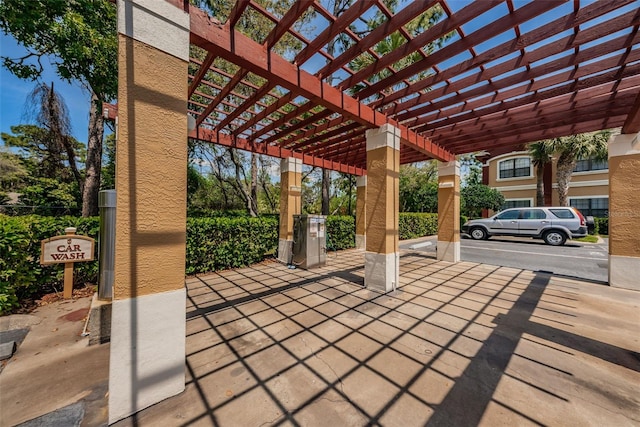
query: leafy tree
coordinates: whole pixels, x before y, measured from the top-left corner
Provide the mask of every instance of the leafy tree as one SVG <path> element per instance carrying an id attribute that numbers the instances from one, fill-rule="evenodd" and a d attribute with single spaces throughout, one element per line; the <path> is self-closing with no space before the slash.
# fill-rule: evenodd
<path id="1" fill-rule="evenodd" d="M 463 185 L 467 185 L 482 184 L 482 164 L 476 157 L 476 153 L 470 153 L 468 154 L 462 155 L 458 158 L 461 168 L 468 170 Z"/>
<path id="2" fill-rule="evenodd" d="M 104 145 L 101 176 L 101 190 L 111 189 L 115 189 L 115 146 L 116 142 L 115 137 L 115 133 L 111 133 L 104 139 Z"/>
<path id="3" fill-rule="evenodd" d="M 438 203 L 437 198 L 438 185 L 437 184 L 437 166 L 436 162 L 426 162 L 420 164 L 406 165 L 400 166 L 399 183 L 399 200 L 401 212 L 437 212 Z"/>
<path id="4" fill-rule="evenodd" d="M 607 159 L 607 142 L 610 135 L 610 131 L 600 131 L 557 138 L 549 141 L 553 150 L 558 156 L 556 168 L 556 179 L 558 186 L 559 202 L 560 206 L 569 206 L 568 193 L 572 173 L 579 159 L 588 158 Z"/>
<path id="5" fill-rule="evenodd" d="M 18 199 L 18 205 L 25 206 L 39 207 L 38 213 L 44 215 L 54 215 L 68 212 L 69 209 L 78 209 L 78 201 L 80 198 L 79 190 L 74 182 L 70 183 L 61 182 L 53 178 L 49 178 L 37 177 L 30 180 L 30 184 L 21 190 L 21 194 Z"/>
<path id="6" fill-rule="evenodd" d="M 548 141 L 539 141 L 529 145 L 528 150 L 531 160 L 536 169 L 536 178 L 537 182 L 536 189 L 536 206 L 545 206 L 544 180 L 544 170 L 547 164 L 552 163 L 553 145 Z"/>
<path id="7" fill-rule="evenodd" d="M 488 209 L 496 211 L 500 209 L 504 203 L 504 196 L 497 190 L 489 187 L 483 184 L 473 184 L 464 186 L 461 190 L 461 214 L 471 218 L 481 216 L 482 209 Z"/>
<path id="8" fill-rule="evenodd" d="M 6 151 L 0 150 L 0 188 L 4 191 L 15 191 L 24 185 L 29 174 L 22 158 L 16 154 Z"/>
<path id="9" fill-rule="evenodd" d="M 22 163 L 30 175 L 34 177 L 54 178 L 67 183 L 75 180 L 78 185 L 71 167 L 68 155 L 71 151 L 74 162 L 76 155 L 82 161 L 84 157 L 84 146 L 78 141 L 67 135 L 65 144 L 70 145 L 70 150 L 68 151 L 55 142 L 56 136 L 48 129 L 33 125 L 19 125 L 11 127 L 12 134 L 2 133 L 1 137 L 6 146 L 17 148 Z"/>
<path id="10" fill-rule="evenodd" d="M 28 51 L 25 56 L 18 58 L 2 57 L 3 65 L 18 78 L 38 80 L 43 72 L 42 60 L 46 55 L 52 60 L 60 77 L 65 81 L 78 80 L 91 91 L 90 111 L 82 211 L 83 216 L 95 215 L 98 211 L 97 196 L 99 190 L 104 122 L 101 112 L 102 102 L 114 99 L 117 91 L 117 42 L 115 5 L 108 0 L 85 0 L 63 1 L 39 0 L 13 0 L 0 2 L 0 27 L 5 34 L 10 34 Z"/>

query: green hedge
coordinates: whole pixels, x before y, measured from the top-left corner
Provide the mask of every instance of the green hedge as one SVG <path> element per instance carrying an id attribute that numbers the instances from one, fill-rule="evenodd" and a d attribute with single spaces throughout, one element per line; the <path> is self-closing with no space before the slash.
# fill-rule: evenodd
<path id="1" fill-rule="evenodd" d="M 0 315 L 17 306 L 19 300 L 55 287 L 61 291 L 63 265 L 40 266 L 39 261 L 41 240 L 64 233 L 64 228 L 73 226 L 78 229 L 77 233 L 98 239 L 99 218 L 23 216 L 13 217 L 0 215 Z M 203 273 L 228 268 L 240 267 L 261 261 L 268 254 L 275 254 L 278 244 L 278 217 L 270 215 L 258 218 L 242 217 L 209 217 L 187 218 L 186 274 Z M 328 245 L 330 250 L 341 250 L 355 247 L 355 219 L 350 216 L 328 216 L 327 223 Z M 399 229 L 400 239 L 408 239 L 437 233 L 437 214 L 423 213 L 400 213 L 399 218 Z M 88 262 L 75 264 L 75 284 L 88 282 L 96 283 L 98 274 L 98 262 Z M 462 223 L 467 219 L 461 218 Z"/>
<path id="2" fill-rule="evenodd" d="M 399 218 L 399 236 L 400 240 L 412 239 L 437 234 L 438 216 L 436 213 L 400 213 Z M 464 224 L 469 219 L 462 215 L 460 218 L 460 225 Z"/>
<path id="3" fill-rule="evenodd" d="M 595 235 L 608 235 L 609 233 L 608 227 L 609 223 L 608 219 L 607 217 L 601 218 L 603 217 L 595 217 L 594 219 L 595 223 L 595 227 L 594 232 Z"/>
<path id="4" fill-rule="evenodd" d="M 273 253 L 277 250 L 278 242 L 278 220 L 272 217 L 258 218 L 224 218 L 191 218 L 187 219 L 186 274 L 203 273 L 228 268 L 240 267 L 261 261 L 267 253 Z"/>
<path id="5" fill-rule="evenodd" d="M 412 239 L 424 236 L 436 234 L 437 233 L 438 215 L 434 213 L 400 213 L 399 218 L 399 236 L 400 240 Z"/>
<path id="6" fill-rule="evenodd" d="M 355 219 L 351 216 L 328 216 L 326 221 L 327 235 L 327 245 L 329 250 L 341 250 L 355 247 Z"/>

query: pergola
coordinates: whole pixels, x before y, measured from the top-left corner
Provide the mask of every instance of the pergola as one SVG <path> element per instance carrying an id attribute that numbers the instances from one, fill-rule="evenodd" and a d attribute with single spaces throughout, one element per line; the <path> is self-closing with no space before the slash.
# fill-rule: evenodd
<path id="1" fill-rule="evenodd" d="M 351 0 L 341 13 L 333 14 L 318 0 L 279 2 L 289 6 L 276 15 L 256 0 L 238 0 L 216 20 L 186 0 L 118 0 L 119 79 L 116 166 L 116 252 L 111 324 L 109 418 L 111 423 L 184 390 L 185 331 L 186 179 L 188 138 L 282 158 L 278 258 L 287 262 L 293 238 L 293 215 L 301 211 L 301 164 L 357 175 L 356 246 L 364 250 L 365 287 L 385 293 L 399 285 L 398 214 L 398 179 L 400 164 L 432 159 L 439 159 L 437 260 L 460 261 L 460 168 L 455 156 L 476 151 L 494 156 L 520 148 L 524 143 L 584 132 L 621 127 L 621 133 L 609 141 L 610 285 L 639 290 L 640 250 L 637 237 L 640 185 L 640 46 L 638 38 L 639 2 L 627 0 L 586 1 L 446 0 L 399 1 L 394 14 L 383 0 Z M 434 18 L 431 26 L 415 31 L 416 23 L 425 12 Z"/>
<path id="2" fill-rule="evenodd" d="M 356 1 L 336 17 L 317 0 L 295 1 L 281 17 L 271 13 L 254 0 L 236 2 L 223 23 L 194 7 L 189 7 L 191 54 L 189 72 L 189 112 L 196 118 L 198 139 L 280 157 L 299 157 L 307 164 L 360 175 L 366 168 L 365 131 L 389 122 L 402 130 L 401 164 L 433 158 L 449 162 L 457 154 L 482 151 L 495 155 L 513 150 L 533 141 L 624 126 L 626 134 L 640 130 L 640 50 L 637 45 L 639 16 L 634 0 L 603 0 L 594 2 L 554 0 L 529 2 L 508 0 L 459 1 L 433 0 L 403 2 L 394 15 L 381 0 Z M 422 33 L 412 34 L 407 25 L 429 10 L 442 9 L 441 20 Z M 272 29 L 266 37 L 257 37 L 240 24 L 244 18 L 266 21 Z M 300 22 L 308 22 L 311 14 L 316 27 L 313 37 L 300 31 Z M 373 29 L 362 24 L 361 17 L 381 16 L 382 23 Z M 284 58 L 276 52 L 285 42 L 299 47 Z M 380 55 L 382 44 L 401 39 L 395 49 Z M 234 65 L 233 70 L 221 69 L 221 63 Z"/>

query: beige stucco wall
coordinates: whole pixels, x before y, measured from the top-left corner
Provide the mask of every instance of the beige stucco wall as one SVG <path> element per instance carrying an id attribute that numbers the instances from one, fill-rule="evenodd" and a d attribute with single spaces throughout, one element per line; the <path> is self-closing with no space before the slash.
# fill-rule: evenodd
<path id="1" fill-rule="evenodd" d="M 518 190 L 514 191 L 508 190 L 510 191 L 502 191 L 503 196 L 504 194 L 505 199 L 533 199 L 535 203 L 535 200 L 536 194 L 535 190 Z"/>
<path id="2" fill-rule="evenodd" d="M 502 187 L 514 185 L 536 185 L 535 169 L 532 165 L 532 173 L 533 177 L 529 178 L 530 177 L 507 178 L 509 179 L 498 180 L 498 163 L 501 161 L 525 156 L 524 154 L 520 153 L 507 156 L 491 159 L 489 163 L 489 186 L 494 188 L 497 187 Z M 534 192 L 535 197 L 535 189 Z"/>
<path id="3" fill-rule="evenodd" d="M 609 175 L 608 170 L 603 170 L 605 171 L 601 171 L 575 172 L 573 173 L 571 179 L 572 182 L 599 181 L 604 180 L 608 180 Z M 555 182 L 555 175 L 553 175 L 554 179 Z"/>
<path id="4" fill-rule="evenodd" d="M 460 195 L 460 175 L 439 176 L 438 203 L 438 241 L 455 242 L 460 241 L 460 205 L 459 201 Z M 453 181 L 453 187 L 442 188 L 442 184 Z"/>
<path id="5" fill-rule="evenodd" d="M 568 198 L 575 197 L 602 196 L 607 196 L 609 192 L 609 187 L 605 185 L 594 186 L 578 187 L 571 187 L 571 183 L 568 194 Z M 553 188 L 552 193 L 552 202 L 554 206 L 559 205 L 559 197 L 558 193 L 557 188 Z M 573 177 L 571 182 L 574 182 Z"/>
<path id="6" fill-rule="evenodd" d="M 640 257 L 640 240 L 637 232 L 640 215 L 638 208 L 640 204 L 640 154 L 610 157 L 609 162 L 610 179 L 609 194 L 609 230 L 610 234 L 609 249 L 611 255 L 635 257 Z"/>
<path id="7" fill-rule="evenodd" d="M 368 151 L 367 156 L 366 215 L 366 251 L 384 254 L 397 252 L 398 244 L 398 210 L 399 204 L 398 200 L 399 188 L 399 151 L 387 146 Z"/>
<path id="8" fill-rule="evenodd" d="M 187 118 L 186 114 L 187 62 L 120 34 L 119 39 L 119 88 L 118 95 L 119 111 L 118 135 L 116 155 L 117 223 L 114 299 L 123 299 L 184 288 L 186 224 Z"/>
<path id="9" fill-rule="evenodd" d="M 279 238 L 286 240 L 293 240 L 293 215 L 301 213 L 301 173 L 290 171 L 285 172 L 281 172 L 280 213 Z M 295 190 L 290 188 L 295 186 Z"/>

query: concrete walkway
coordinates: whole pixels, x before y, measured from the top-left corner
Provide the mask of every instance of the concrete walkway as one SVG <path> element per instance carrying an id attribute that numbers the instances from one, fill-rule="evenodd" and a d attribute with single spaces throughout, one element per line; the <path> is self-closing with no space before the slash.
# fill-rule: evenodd
<path id="1" fill-rule="evenodd" d="M 156 405 L 117 425 L 171 426 L 196 425 L 245 426 L 281 425 L 320 426 L 473 426 L 477 425 L 622 426 L 640 425 L 639 294 L 540 273 L 469 263 L 449 264 L 415 253 L 404 253 L 401 259 L 401 288 L 392 295 L 381 295 L 363 289 L 363 252 L 345 251 L 330 259 L 327 267 L 315 270 L 289 270 L 275 263 L 188 279 L 187 336 L 187 390 L 182 394 Z"/>
<path id="2" fill-rule="evenodd" d="M 401 288 L 390 296 L 363 290 L 363 253 L 352 249 L 330 257 L 327 267 L 313 270 L 291 270 L 275 262 L 188 279 L 186 391 L 115 425 L 122 426 L 261 426 L 265 425 L 308 426 L 530 426 L 640 426 L 640 294 L 536 272 L 464 262 L 457 264 L 438 262 L 423 253 L 404 251 L 401 258 Z M 37 416 L 40 404 L 41 425 L 98 425 L 106 419 L 105 376 L 109 345 L 89 346 L 71 335 L 58 346 L 47 341 L 47 351 L 56 352 L 50 363 L 37 356 L 37 342 L 28 337 L 0 377 L 0 425 L 11 425 Z M 100 364 L 90 377 L 86 372 L 90 359 Z"/>

